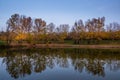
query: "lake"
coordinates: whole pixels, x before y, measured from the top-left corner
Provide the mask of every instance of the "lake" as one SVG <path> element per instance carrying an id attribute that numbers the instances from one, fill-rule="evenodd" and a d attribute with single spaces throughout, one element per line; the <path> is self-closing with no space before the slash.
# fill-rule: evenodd
<path id="1" fill-rule="evenodd" d="M 48 48 L 50 49 L 29 49 L 7 50 L 0 50 L 0 80 L 120 80 L 120 50 L 118 49 L 75 49 L 52 49 Z"/>

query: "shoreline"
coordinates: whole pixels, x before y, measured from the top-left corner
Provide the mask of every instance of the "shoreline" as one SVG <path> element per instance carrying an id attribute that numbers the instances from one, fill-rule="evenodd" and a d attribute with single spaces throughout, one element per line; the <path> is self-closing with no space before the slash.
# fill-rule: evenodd
<path id="1" fill-rule="evenodd" d="M 64 44 L 13 44 L 9 45 L 6 45 L 0 46 L 0 48 L 28 48 L 26 49 L 35 48 L 82 48 L 95 49 L 120 49 L 120 45 L 106 45 L 108 44 L 100 45 L 78 45 Z"/>

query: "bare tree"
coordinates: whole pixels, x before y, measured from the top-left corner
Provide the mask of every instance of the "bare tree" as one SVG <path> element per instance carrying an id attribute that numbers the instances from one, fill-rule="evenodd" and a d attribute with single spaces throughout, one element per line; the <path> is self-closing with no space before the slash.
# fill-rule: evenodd
<path id="1" fill-rule="evenodd" d="M 118 22 L 112 22 L 114 23 L 109 23 L 111 24 L 107 25 L 107 31 L 112 32 L 116 31 L 120 31 L 120 24 L 116 23 Z"/>
<path id="2" fill-rule="evenodd" d="M 45 21 L 39 18 L 37 19 L 35 19 L 34 24 L 35 22 L 34 30 L 39 33 L 43 33 L 44 29 L 45 29 L 46 23 Z"/>
<path id="3" fill-rule="evenodd" d="M 51 23 L 47 25 L 47 29 L 48 31 L 46 32 L 50 33 L 53 33 L 55 30 L 55 24 L 53 23 Z"/>
<path id="4" fill-rule="evenodd" d="M 101 17 L 103 18 L 97 18 L 99 19 L 94 18 L 91 20 L 89 19 L 86 23 L 86 27 L 88 32 L 98 32 L 102 31 L 104 27 L 105 17 Z"/>

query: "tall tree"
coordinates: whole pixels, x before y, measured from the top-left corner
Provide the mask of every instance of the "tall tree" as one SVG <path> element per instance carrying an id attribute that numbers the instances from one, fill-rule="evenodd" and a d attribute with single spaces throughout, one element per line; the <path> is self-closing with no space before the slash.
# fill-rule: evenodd
<path id="1" fill-rule="evenodd" d="M 39 18 L 37 19 L 35 19 L 34 24 L 35 24 L 34 29 L 35 31 L 39 33 L 43 33 L 44 29 L 45 29 L 46 23 L 45 21 Z"/>
<path id="2" fill-rule="evenodd" d="M 109 23 L 111 24 L 107 25 L 107 31 L 109 34 L 109 38 L 113 40 L 116 39 L 120 39 L 120 24 L 116 22 L 112 22 L 114 23 Z"/>
<path id="3" fill-rule="evenodd" d="M 51 23 L 47 25 L 47 35 L 48 41 L 51 41 L 49 42 L 54 41 L 56 40 L 55 28 L 55 24 L 53 23 Z"/>
<path id="4" fill-rule="evenodd" d="M 103 18 L 97 18 L 99 19 L 94 18 L 91 20 L 89 19 L 86 23 L 86 27 L 88 32 L 98 32 L 102 31 L 104 27 L 105 17 L 101 17 Z"/>
<path id="5" fill-rule="evenodd" d="M 36 36 L 35 35 L 35 40 L 38 40 L 36 41 L 40 40 L 44 40 L 46 37 L 46 22 L 43 20 L 39 18 L 36 18 L 34 21 L 34 33 Z"/>
<path id="6" fill-rule="evenodd" d="M 31 43 L 33 39 L 32 35 L 34 35 L 30 32 L 32 32 L 33 24 L 32 18 L 30 17 L 21 16 L 21 31 L 23 35 L 26 34 L 26 38 L 27 42 Z"/>
<path id="7" fill-rule="evenodd" d="M 84 32 L 85 33 L 86 32 L 86 28 L 82 20 L 80 20 L 76 22 L 75 23 L 72 29 L 72 34 L 71 32 L 72 37 L 75 41 L 75 45 L 77 42 L 77 44 L 81 42 L 79 41 L 82 40 L 85 36 Z"/>
<path id="8" fill-rule="evenodd" d="M 67 24 L 61 24 L 60 26 L 56 28 L 56 32 L 58 37 L 58 39 L 60 42 L 64 42 L 64 40 L 68 35 L 69 29 L 69 25 Z"/>
<path id="9" fill-rule="evenodd" d="M 6 33 L 7 41 L 8 44 L 11 43 L 12 40 L 15 39 L 15 33 L 16 35 L 19 30 L 20 22 L 20 15 L 19 14 L 15 14 L 10 17 L 12 18 L 9 18 L 8 22 L 7 20 L 7 26 L 6 30 L 7 34 Z"/>
<path id="10" fill-rule="evenodd" d="M 11 36 L 12 39 L 17 39 L 15 40 L 22 41 L 24 39 L 26 39 L 26 36 L 29 37 L 28 33 L 29 34 L 30 34 L 32 27 L 32 21 L 31 17 L 27 17 L 23 15 L 15 14 L 10 17 L 12 18 L 9 18 L 8 22 L 7 20 L 7 35 L 8 33 L 10 37 Z M 14 34 L 14 38 L 13 36 Z M 8 38 L 10 38 L 9 36 Z"/>
<path id="11" fill-rule="evenodd" d="M 114 23 L 109 23 L 111 24 L 107 25 L 107 31 L 109 32 L 120 31 L 120 24 L 116 22 L 112 22 Z"/>

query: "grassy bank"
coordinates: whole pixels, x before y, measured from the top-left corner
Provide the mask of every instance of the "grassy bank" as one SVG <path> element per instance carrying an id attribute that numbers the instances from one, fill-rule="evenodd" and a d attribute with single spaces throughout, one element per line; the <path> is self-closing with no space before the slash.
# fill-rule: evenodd
<path id="1" fill-rule="evenodd" d="M 110 49 L 115 48 L 120 48 L 120 40 L 99 40 L 101 41 L 95 40 L 80 40 L 78 44 L 75 44 L 73 40 L 66 40 L 63 42 L 51 42 L 43 43 L 39 42 L 35 43 L 29 43 L 25 42 L 19 43 L 14 42 L 10 44 L 9 45 L 4 42 L 6 41 L 0 41 L 0 46 L 1 50 L 3 48 L 95 48 L 100 49 L 98 48 L 103 49 L 112 48 Z"/>
<path id="2" fill-rule="evenodd" d="M 115 48 L 119 49 L 120 47 L 120 45 L 78 45 L 64 44 L 13 44 L 9 45 L 5 45 L 4 47 L 2 46 L 0 47 L 5 48 L 29 48 L 27 49 L 32 48 L 90 48 L 93 49 L 91 48 L 96 49 L 117 49 Z"/>

